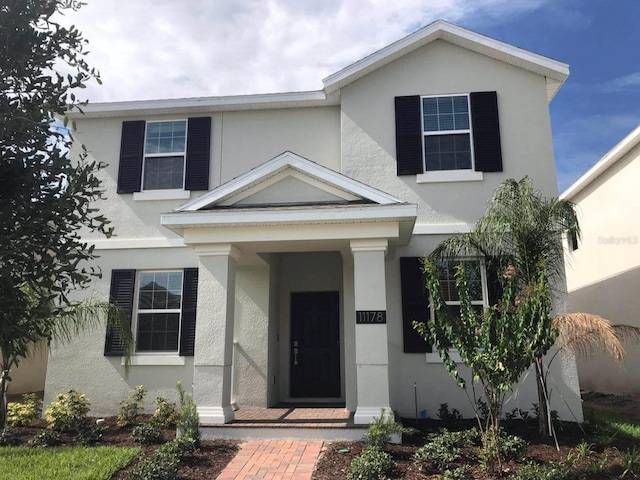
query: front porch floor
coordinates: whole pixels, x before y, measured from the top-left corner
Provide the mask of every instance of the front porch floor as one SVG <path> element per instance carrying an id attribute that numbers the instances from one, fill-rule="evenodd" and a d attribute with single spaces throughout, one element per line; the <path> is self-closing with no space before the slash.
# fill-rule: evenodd
<path id="1" fill-rule="evenodd" d="M 222 425 L 201 425 L 203 437 L 208 438 L 259 439 L 294 439 L 351 440 L 360 440 L 366 431 L 367 425 L 355 425 L 353 419 L 353 413 L 346 410 L 343 406 L 298 404 L 294 405 L 280 404 L 270 408 L 253 408 L 245 409 L 241 408 L 235 411 L 235 418 L 232 422 Z"/>

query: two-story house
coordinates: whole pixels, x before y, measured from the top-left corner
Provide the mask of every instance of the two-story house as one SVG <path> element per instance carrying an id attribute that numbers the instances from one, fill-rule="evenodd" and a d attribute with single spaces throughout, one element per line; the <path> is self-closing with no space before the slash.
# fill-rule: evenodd
<path id="1" fill-rule="evenodd" d="M 411 321 L 432 318 L 417 259 L 450 235 L 468 230 L 483 213 L 488 199 L 502 180 L 529 175 L 544 195 L 558 195 L 548 105 L 569 74 L 567 65 L 439 20 L 327 77 L 321 91 L 93 104 L 75 116 L 78 142 L 86 145 L 90 156 L 109 164 L 102 177 L 109 197 L 97 205 L 115 226 L 117 238 L 88 238 L 99 253 L 103 276 L 94 289 L 120 305 L 130 316 L 136 344 L 130 375 L 126 377 L 118 335 L 103 331 L 84 332 L 73 345 L 53 349 L 47 374 L 45 401 L 72 386 L 89 395 L 95 413 L 112 413 L 131 387 L 143 383 L 153 394 L 173 397 L 176 380 L 192 387 L 202 423 L 224 423 L 234 419 L 234 408 L 267 407 L 280 403 L 334 402 L 354 413 L 355 423 L 367 423 L 385 407 L 407 417 L 424 410 L 433 417 L 442 402 L 470 416 L 471 404 L 444 369 L 438 354 L 412 330 Z M 581 416 L 574 360 L 567 357 L 553 366 L 554 390 L 553 407 L 568 419 L 568 404 Z M 480 308 L 492 299 L 482 258 L 468 259 L 473 299 Z M 523 380 L 505 407 L 529 409 L 537 399 L 533 373 Z M 444 294 L 454 310 L 458 298 L 452 289 Z"/>

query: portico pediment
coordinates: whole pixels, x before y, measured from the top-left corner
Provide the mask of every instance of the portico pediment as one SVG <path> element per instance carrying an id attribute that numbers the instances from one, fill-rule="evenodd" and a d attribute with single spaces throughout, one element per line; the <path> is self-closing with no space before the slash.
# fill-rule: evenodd
<path id="1" fill-rule="evenodd" d="M 404 203 L 398 199 L 385 193 L 302 157 L 291 152 L 285 152 L 271 160 L 177 208 L 177 212 L 191 212 L 207 210 L 238 208 L 267 208 L 293 206 L 369 204 L 390 205 Z"/>

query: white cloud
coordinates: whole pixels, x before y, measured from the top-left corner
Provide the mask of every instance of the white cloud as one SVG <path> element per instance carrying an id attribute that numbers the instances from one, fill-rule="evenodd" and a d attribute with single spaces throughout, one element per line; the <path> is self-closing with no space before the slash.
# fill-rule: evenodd
<path id="1" fill-rule="evenodd" d="M 106 101 L 242 94 L 320 89 L 322 78 L 439 18 L 467 25 L 480 16 L 497 19 L 525 13 L 539 8 L 551 0 L 436 0 L 317 0 L 310 2 L 295 0 L 181 0 L 138 0 L 127 2 L 116 0 L 96 0 L 89 3 L 76 13 L 67 13 L 65 21 L 78 26 L 90 43 L 90 64 L 100 69 L 104 86 L 90 86 L 86 93 L 92 101 Z"/>
<path id="2" fill-rule="evenodd" d="M 609 93 L 616 93 L 624 91 L 628 89 L 640 89 L 640 72 L 635 72 L 630 74 L 613 79 L 605 83 L 603 87 L 604 92 Z"/>

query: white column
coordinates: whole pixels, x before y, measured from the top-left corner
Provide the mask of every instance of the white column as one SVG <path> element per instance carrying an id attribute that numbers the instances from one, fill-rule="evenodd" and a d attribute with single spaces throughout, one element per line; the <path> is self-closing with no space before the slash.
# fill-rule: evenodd
<path id="1" fill-rule="evenodd" d="M 382 324 L 355 324 L 355 336 L 357 380 L 357 406 L 354 418 L 355 424 L 368 424 L 385 409 L 385 414 L 392 415 L 389 397 L 389 384 L 387 327 L 386 323 Z M 388 243 L 386 239 L 373 239 L 369 240 L 352 240 L 351 245 L 354 261 L 354 298 L 356 311 L 386 311 L 385 255 Z"/>
<path id="2" fill-rule="evenodd" d="M 198 295 L 194 366 L 193 394 L 202 424 L 221 424 L 234 420 L 234 414 L 230 405 L 234 323 L 235 286 L 236 262 L 241 252 L 231 244 L 213 244 L 209 245 L 196 246 L 195 250 L 199 257 Z"/>

